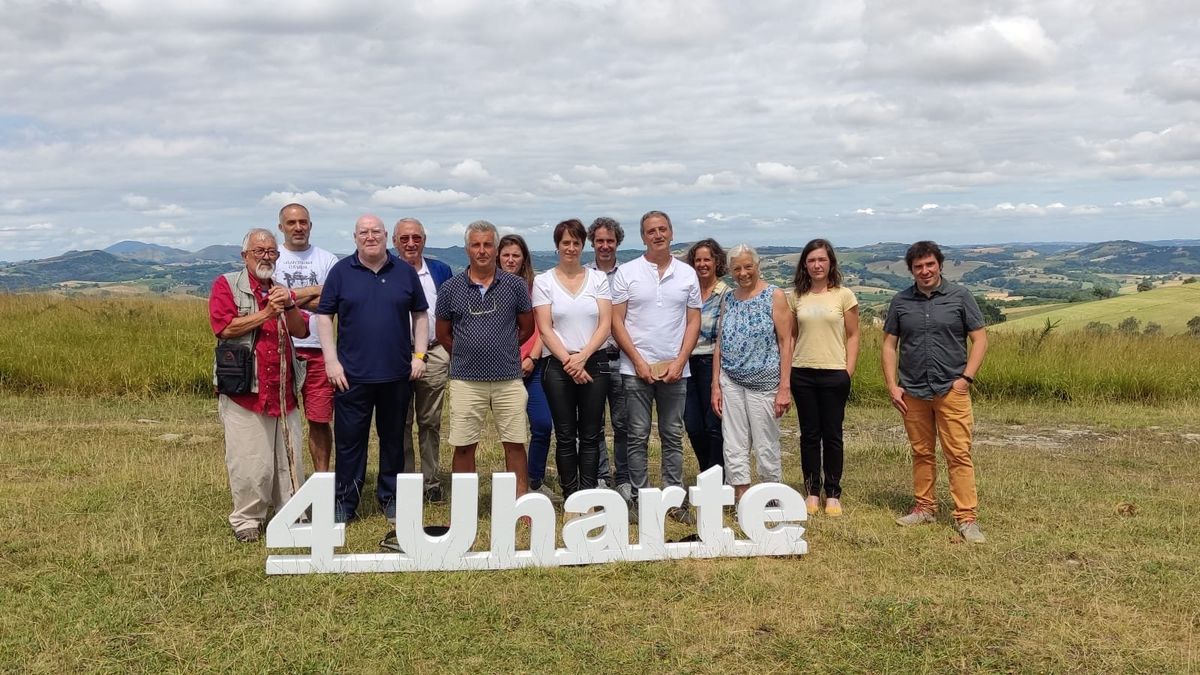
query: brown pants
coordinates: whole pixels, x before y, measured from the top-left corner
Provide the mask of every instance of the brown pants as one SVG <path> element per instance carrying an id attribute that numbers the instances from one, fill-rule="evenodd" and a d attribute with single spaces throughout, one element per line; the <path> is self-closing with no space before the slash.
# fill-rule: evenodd
<path id="1" fill-rule="evenodd" d="M 972 405 L 969 393 L 960 393 L 952 389 L 945 394 L 926 401 L 907 394 L 903 397 L 909 411 L 904 415 L 904 424 L 913 452 L 913 481 L 917 508 L 933 514 L 938 510 L 935 492 L 937 461 L 935 448 L 938 438 L 947 461 L 951 494 L 955 504 L 954 519 L 961 522 L 975 520 L 978 506 L 974 469 L 971 454 L 973 423 Z"/>
<path id="2" fill-rule="evenodd" d="M 413 473 L 419 470 L 424 475 L 424 487 L 440 486 L 439 473 L 439 454 L 441 439 L 442 410 L 449 369 L 449 356 L 444 347 L 436 345 L 428 349 L 426 369 L 423 377 L 412 382 L 412 395 L 404 429 L 404 472 Z M 412 429 L 415 420 L 418 429 L 419 467 L 415 456 Z"/>

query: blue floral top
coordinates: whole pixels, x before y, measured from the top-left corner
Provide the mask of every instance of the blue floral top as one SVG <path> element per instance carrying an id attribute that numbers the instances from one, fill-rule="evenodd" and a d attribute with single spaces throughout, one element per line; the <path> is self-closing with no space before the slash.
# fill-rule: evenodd
<path id="1" fill-rule="evenodd" d="M 719 316 L 722 299 L 726 293 L 730 291 L 729 285 L 722 279 L 718 279 L 709 296 L 704 302 L 701 311 L 699 340 L 691 355 L 711 355 L 714 350 L 717 333 Z"/>
<path id="2" fill-rule="evenodd" d="M 722 371 L 737 384 L 748 389 L 764 392 L 776 390 L 780 383 L 780 354 L 772 312 L 774 291 L 778 290 L 776 286 L 768 284 L 764 290 L 757 295 L 745 301 L 738 300 L 734 292 L 727 292 L 721 322 L 720 348 Z"/>

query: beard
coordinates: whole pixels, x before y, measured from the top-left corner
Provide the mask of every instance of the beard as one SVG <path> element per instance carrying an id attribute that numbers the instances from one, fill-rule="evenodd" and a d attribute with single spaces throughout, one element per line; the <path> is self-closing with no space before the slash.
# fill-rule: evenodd
<path id="1" fill-rule="evenodd" d="M 256 264 L 254 268 L 254 276 L 261 281 L 266 282 L 272 279 L 275 269 L 275 265 L 270 262 L 263 261 Z"/>

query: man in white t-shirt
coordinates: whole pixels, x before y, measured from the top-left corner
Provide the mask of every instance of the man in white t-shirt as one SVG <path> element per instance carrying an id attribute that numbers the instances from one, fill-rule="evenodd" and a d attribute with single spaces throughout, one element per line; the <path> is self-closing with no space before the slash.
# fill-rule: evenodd
<path id="1" fill-rule="evenodd" d="M 606 396 L 613 433 L 613 453 L 611 469 L 605 439 L 601 434 L 598 468 L 598 487 L 605 487 L 611 483 L 627 503 L 632 502 L 632 486 L 627 465 L 627 431 L 624 388 L 620 372 L 620 350 L 611 335 L 603 348 L 607 358 L 602 369 L 609 377 L 609 384 Z M 619 267 L 617 251 L 624 238 L 624 231 L 619 222 L 609 217 L 597 217 L 588 228 L 587 235 L 595 253 L 594 262 L 587 263 L 586 267 L 606 272 L 611 294 L 612 281 Z"/>
<path id="2" fill-rule="evenodd" d="M 412 382 L 412 399 L 407 413 L 403 437 L 404 471 L 409 474 L 418 471 L 411 428 L 415 422 L 418 429 L 418 444 L 420 451 L 420 470 L 423 475 L 425 500 L 433 502 L 444 501 L 439 478 L 440 433 L 444 392 L 446 387 L 449 369 L 449 355 L 444 346 L 437 344 L 435 322 L 430 320 L 427 352 L 421 356 L 426 362 L 426 368 L 422 377 Z M 397 255 L 416 270 L 430 308 L 437 306 L 438 288 L 453 275 L 451 268 L 443 262 L 423 257 L 426 240 L 426 232 L 421 222 L 415 218 L 405 217 L 396 222 L 393 233 L 393 242 Z"/>
<path id="3" fill-rule="evenodd" d="M 686 379 L 689 375 L 688 359 L 698 340 L 701 303 L 698 276 L 690 266 L 674 258 L 670 249 L 673 233 L 669 217 L 661 211 L 650 211 L 641 218 L 641 236 L 647 248 L 644 255 L 621 265 L 614 276 L 612 292 L 613 312 L 612 332 L 622 352 L 620 369 L 625 389 L 628 424 L 628 466 L 633 487 L 638 490 L 650 487 L 648 476 L 648 449 L 652 408 L 657 408 L 664 486 L 683 486 L 683 414 L 686 396 Z M 683 506 L 670 509 L 667 515 L 684 524 L 695 524 L 686 501 Z"/>
<path id="4" fill-rule="evenodd" d="M 295 296 L 297 304 L 307 310 L 314 310 L 319 300 L 328 271 L 338 262 L 336 256 L 309 243 L 312 224 L 307 207 L 292 202 L 280 210 L 278 227 L 282 235 L 282 244 L 274 275 L 274 281 L 290 289 Z M 293 338 L 297 358 L 307 364 L 302 390 L 304 412 L 308 423 L 310 452 L 315 472 L 328 472 L 333 442 L 332 426 L 333 410 L 333 386 L 325 375 L 325 365 L 316 325 L 316 313 L 309 317 L 309 338 Z"/>

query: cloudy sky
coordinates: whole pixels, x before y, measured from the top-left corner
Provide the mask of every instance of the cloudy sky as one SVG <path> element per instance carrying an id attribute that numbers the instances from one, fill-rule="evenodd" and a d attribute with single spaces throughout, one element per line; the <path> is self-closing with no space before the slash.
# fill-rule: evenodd
<path id="1" fill-rule="evenodd" d="M 951 243 L 1200 237 L 1200 4 L 1193 0 L 868 1 L 559 0 L 426 0 L 417 2 L 73 1 L 0 1 L 0 260 L 27 259 L 134 239 L 194 250 L 213 243 L 238 243 L 249 226 L 274 226 L 279 206 L 299 200 L 313 211 L 315 244 L 345 253 L 355 217 L 373 211 L 389 223 L 411 214 L 425 221 L 433 246 L 460 243 L 462 224 L 482 217 L 529 237 L 534 248 L 551 249 L 549 231 L 558 220 L 612 215 L 635 231 L 640 213 L 657 208 L 672 214 L 678 241 L 713 235 L 723 242 L 798 244 L 819 235 L 845 245 L 932 238 Z"/>

